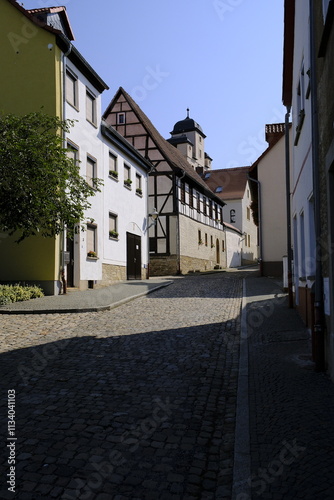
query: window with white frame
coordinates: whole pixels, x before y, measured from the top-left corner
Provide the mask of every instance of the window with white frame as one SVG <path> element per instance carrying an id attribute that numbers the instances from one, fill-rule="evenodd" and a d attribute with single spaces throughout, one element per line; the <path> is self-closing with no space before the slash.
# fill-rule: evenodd
<path id="1" fill-rule="evenodd" d="M 88 121 L 94 125 L 96 125 L 97 121 L 96 101 L 96 97 L 92 92 L 87 89 L 86 90 L 86 117 Z"/>
<path id="2" fill-rule="evenodd" d="M 116 157 L 113 153 L 109 152 L 109 175 L 116 178 L 118 177 L 117 160 L 117 155 Z"/>
<path id="3" fill-rule="evenodd" d="M 79 105 L 78 98 L 78 79 L 76 75 L 71 71 L 68 68 L 66 71 L 66 89 L 65 87 L 66 95 L 66 100 L 69 104 L 78 109 L 78 103 Z"/>
<path id="4" fill-rule="evenodd" d="M 231 209 L 230 212 L 230 223 L 235 223 L 235 221 L 236 211 L 233 209 Z"/>
<path id="5" fill-rule="evenodd" d="M 109 237 L 112 238 L 118 238 L 118 217 L 116 214 L 109 212 Z"/>
<path id="6" fill-rule="evenodd" d="M 86 180 L 89 185 L 94 188 L 95 186 L 95 180 L 97 176 L 97 165 L 96 160 L 92 157 L 91 156 L 87 156 L 86 165 Z"/>
<path id="7" fill-rule="evenodd" d="M 142 176 L 140 174 L 136 173 L 136 192 L 138 195 L 142 195 Z"/>
<path id="8" fill-rule="evenodd" d="M 86 242 L 87 256 L 90 257 L 97 257 L 97 226 L 93 224 L 87 224 L 86 238 Z"/>

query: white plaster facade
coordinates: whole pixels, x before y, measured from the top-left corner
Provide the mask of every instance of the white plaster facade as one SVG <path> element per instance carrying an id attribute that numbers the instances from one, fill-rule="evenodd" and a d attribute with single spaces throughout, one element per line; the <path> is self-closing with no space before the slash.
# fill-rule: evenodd
<path id="1" fill-rule="evenodd" d="M 243 238 L 241 245 L 241 260 L 243 264 L 256 262 L 258 257 L 258 230 L 253 220 L 251 208 L 252 196 L 249 181 L 246 181 L 246 185 L 242 197 L 234 199 L 228 199 L 224 198 L 224 191 L 221 196 L 226 204 L 223 209 L 224 221 L 241 231 Z"/>
<path id="2" fill-rule="evenodd" d="M 314 284 L 315 264 L 315 238 L 313 192 L 312 157 L 311 101 L 310 90 L 310 82 L 307 72 L 310 68 L 309 41 L 309 30 L 304 28 L 309 24 L 309 12 L 308 5 L 302 0 L 296 0 L 295 34 L 294 41 L 292 89 L 293 94 L 292 105 L 292 121 L 293 125 L 291 146 L 293 158 L 291 172 L 291 200 L 294 280 L 295 302 L 299 307 L 301 292 L 304 297 Z"/>
<path id="3" fill-rule="evenodd" d="M 91 206 L 86 212 L 87 231 L 82 231 L 74 236 L 71 259 L 71 264 L 66 265 L 66 278 L 70 281 L 69 265 L 73 266 L 73 279 L 69 285 L 83 289 L 109 283 L 118 278 L 127 279 L 127 232 L 141 238 L 141 277 L 145 277 L 148 264 L 147 207 L 147 180 L 149 168 L 144 159 L 122 138 L 111 134 L 109 138 L 101 134 L 101 100 L 100 93 L 70 61 L 66 61 L 66 71 L 76 78 L 76 104 L 71 103 L 72 95 L 65 102 L 65 118 L 75 120 L 75 125 L 66 136 L 66 145 L 76 151 L 76 157 L 80 163 L 80 173 L 89 183 L 94 169 L 93 177 L 104 180 L 99 192 L 90 199 Z M 93 122 L 87 118 L 86 99 L 87 90 L 95 98 Z M 111 216 L 116 219 L 118 237 L 109 237 Z M 118 175 L 117 179 L 109 174 L 110 166 L 110 155 L 114 157 Z M 133 182 L 129 185 L 123 184 L 125 175 Z M 95 251 L 96 257 L 88 256 L 89 251 Z M 67 241 L 67 251 L 72 244 Z M 105 266 L 116 268 L 108 270 Z M 92 103 L 88 99 L 88 107 Z M 125 174 L 125 164 L 128 170 Z M 141 192 L 137 192 L 139 185 Z"/>

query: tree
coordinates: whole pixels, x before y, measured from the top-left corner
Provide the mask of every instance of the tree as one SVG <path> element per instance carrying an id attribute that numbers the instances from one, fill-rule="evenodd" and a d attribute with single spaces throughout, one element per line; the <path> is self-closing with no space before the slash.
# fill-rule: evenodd
<path id="1" fill-rule="evenodd" d="M 100 190 L 101 180 L 94 178 L 94 186 L 89 185 L 84 178 L 80 176 L 80 168 L 78 162 L 69 157 L 66 150 L 63 146 L 63 134 L 69 131 L 74 124 L 71 120 L 62 121 L 58 118 L 37 111 L 20 117 L 12 114 L 0 115 L 0 231 L 12 234 L 18 232 L 17 243 L 30 236 L 39 234 L 44 237 L 53 237 L 61 232 L 65 225 L 71 233 L 80 226 L 83 230 L 84 213 L 91 205 L 88 199 Z"/>

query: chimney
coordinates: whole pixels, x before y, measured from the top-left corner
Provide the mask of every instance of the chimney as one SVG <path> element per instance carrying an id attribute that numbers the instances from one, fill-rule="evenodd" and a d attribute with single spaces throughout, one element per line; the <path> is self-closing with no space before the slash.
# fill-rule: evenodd
<path id="1" fill-rule="evenodd" d="M 277 142 L 284 134 L 285 132 L 285 124 L 283 123 L 279 123 L 277 124 L 267 124 L 265 127 L 265 138 L 269 145 L 270 146 Z"/>

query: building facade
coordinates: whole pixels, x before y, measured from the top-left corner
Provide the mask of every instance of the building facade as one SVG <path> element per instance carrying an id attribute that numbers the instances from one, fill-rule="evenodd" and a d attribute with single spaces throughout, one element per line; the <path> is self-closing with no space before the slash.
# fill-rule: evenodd
<path id="1" fill-rule="evenodd" d="M 124 89 L 119 88 L 103 116 L 106 123 L 116 129 L 134 147 L 153 164 L 154 168 L 149 174 L 149 188 L 148 209 L 151 214 L 155 208 L 159 215 L 157 224 L 149 229 L 150 255 L 150 276 L 185 273 L 196 270 L 202 271 L 225 266 L 226 258 L 225 251 L 226 245 L 222 211 L 224 204 L 208 187 L 196 171 L 179 150 L 162 137 L 144 113 Z"/>

